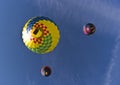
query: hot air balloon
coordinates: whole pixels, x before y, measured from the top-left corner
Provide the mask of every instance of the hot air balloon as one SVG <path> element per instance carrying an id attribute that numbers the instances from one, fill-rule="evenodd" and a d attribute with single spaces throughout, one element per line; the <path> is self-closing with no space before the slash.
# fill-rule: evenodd
<path id="1" fill-rule="evenodd" d="M 27 48 L 36 53 L 43 54 L 53 51 L 57 45 L 59 41 L 60 37 L 60 33 L 58 28 L 56 24 L 50 19 L 46 17 L 42 16 L 43 17 L 34 17 L 28 20 L 24 27 L 23 26 L 22 37 L 23 41 L 25 44 Z"/>
<path id="2" fill-rule="evenodd" d="M 51 75 L 51 68 L 48 66 L 44 66 L 43 68 L 42 66 L 41 73 L 42 75 L 47 77 Z"/>
<path id="3" fill-rule="evenodd" d="M 95 24 L 90 23 L 86 24 L 83 28 L 83 30 L 84 34 L 89 35 L 93 34 L 96 30 L 95 26 L 93 25 Z"/>

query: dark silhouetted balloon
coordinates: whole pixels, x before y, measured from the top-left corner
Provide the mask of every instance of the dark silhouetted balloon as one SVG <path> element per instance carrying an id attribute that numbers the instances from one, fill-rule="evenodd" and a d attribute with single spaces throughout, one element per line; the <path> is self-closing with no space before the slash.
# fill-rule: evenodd
<path id="1" fill-rule="evenodd" d="M 51 75 L 51 68 L 47 66 L 43 66 L 45 67 L 42 67 L 41 72 L 42 75 L 47 77 Z"/>
<path id="2" fill-rule="evenodd" d="M 95 24 L 90 23 L 86 24 L 83 28 L 83 30 L 84 34 L 89 35 L 93 34 L 96 30 L 96 27 L 93 25 Z"/>

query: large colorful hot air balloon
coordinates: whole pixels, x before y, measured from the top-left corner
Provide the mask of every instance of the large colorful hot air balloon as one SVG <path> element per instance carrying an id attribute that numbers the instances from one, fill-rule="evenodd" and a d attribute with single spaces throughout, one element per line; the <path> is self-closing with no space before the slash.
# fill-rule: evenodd
<path id="1" fill-rule="evenodd" d="M 23 41 L 28 48 L 29 49 L 34 52 L 36 53 L 43 54 L 53 51 L 54 49 L 57 45 L 59 41 L 60 37 L 60 33 L 57 26 L 53 21 L 46 17 L 35 17 L 30 19 L 29 19 L 27 23 L 25 25 L 23 29 L 22 34 Z"/>

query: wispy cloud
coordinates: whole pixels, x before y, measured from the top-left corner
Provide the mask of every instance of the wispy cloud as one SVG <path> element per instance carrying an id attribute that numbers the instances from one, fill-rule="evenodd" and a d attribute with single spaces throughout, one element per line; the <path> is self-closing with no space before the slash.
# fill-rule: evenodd
<path id="1" fill-rule="evenodd" d="M 116 66 L 116 61 L 119 56 L 118 54 L 117 54 L 120 48 L 120 35 L 116 38 L 116 42 L 115 47 L 114 47 L 112 56 L 111 61 L 109 65 L 108 70 L 105 81 L 105 84 L 103 85 L 111 85 L 113 79 L 112 75 L 112 71 L 113 71 L 115 64 Z"/>
<path id="2" fill-rule="evenodd" d="M 64 19 L 64 21 L 72 19 L 70 18 L 73 17 L 77 17 L 72 21 L 77 21 L 79 20 L 78 17 L 79 19 L 80 15 L 84 15 L 84 13 L 81 13 L 80 9 L 81 10 L 90 11 L 88 12 L 96 14 L 99 17 L 105 17 L 102 19 L 107 18 L 109 22 L 110 21 L 114 21 L 112 22 L 119 25 L 120 19 L 120 12 L 119 8 L 115 7 L 111 4 L 113 2 L 107 1 L 109 3 L 106 3 L 100 0 L 36 0 L 35 2 L 38 7 L 39 7 L 40 13 L 42 15 L 49 15 L 47 14 L 51 15 L 50 14 L 61 19 Z M 119 31 L 117 27 L 112 28 L 114 27 L 112 25 L 112 27 L 107 29 L 103 28 L 105 32 L 109 33 L 116 32 L 116 33 L 113 34 L 118 34 L 118 30 L 119 32 L 120 30 Z M 113 30 L 108 32 L 108 29 L 111 30 Z M 106 24 L 108 23 L 107 21 Z M 75 23 L 77 22 L 73 22 Z M 110 27 L 109 25 L 108 27 Z M 77 18 L 77 20 L 76 19 Z"/>
<path id="3" fill-rule="evenodd" d="M 118 58 L 119 57 L 118 52 L 120 48 L 120 28 L 119 30 L 117 26 L 120 26 L 118 25 L 117 24 L 116 28 L 111 29 L 112 31 L 110 32 L 113 32 L 116 36 L 115 43 L 114 47 L 112 51 L 112 57 L 109 64 L 107 71 L 106 77 L 105 80 L 104 85 L 113 85 L 111 84 L 113 80 L 113 74 L 112 76 L 113 70 L 114 69 L 116 65 L 116 61 Z M 117 14 L 120 14 L 120 10 L 119 9 L 114 7 L 111 5 L 109 6 L 104 6 L 102 7 L 108 10 L 106 11 L 107 10 L 103 10 L 104 13 L 103 14 L 101 13 L 103 15 L 109 18 L 118 24 L 120 21 L 120 15 Z"/>

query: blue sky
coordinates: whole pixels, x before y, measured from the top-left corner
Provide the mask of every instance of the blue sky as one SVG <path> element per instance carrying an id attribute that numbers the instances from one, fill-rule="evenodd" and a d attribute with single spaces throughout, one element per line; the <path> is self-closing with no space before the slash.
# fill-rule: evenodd
<path id="1" fill-rule="evenodd" d="M 120 55 L 119 51 L 120 49 L 120 23 L 119 25 L 120 19 L 119 0 L 106 0 L 108 1 L 100 0 L 10 0 L 12 1 L 5 0 L 1 0 L 0 3 L 0 30 L 1 28 L 0 35 L 0 85 L 68 85 L 66 84 L 73 85 L 119 85 L 120 83 L 119 79 L 120 73 L 119 74 L 120 69 L 119 65 Z M 33 53 L 27 49 L 22 41 L 22 28 L 29 18 L 33 17 L 36 16 L 46 16 L 53 20 L 58 25 L 61 35 L 60 41 L 57 47 L 53 52 L 43 55 Z M 96 31 L 93 35 L 89 36 L 84 35 L 82 31 L 83 25 L 90 22 L 94 23 L 96 27 Z M 41 67 L 45 65 L 49 65 L 52 69 L 52 74 L 50 77 L 46 78 L 41 75 L 40 72 Z"/>

